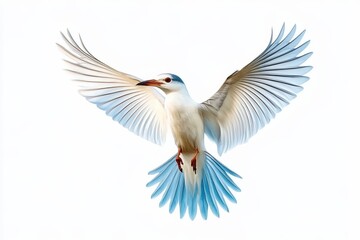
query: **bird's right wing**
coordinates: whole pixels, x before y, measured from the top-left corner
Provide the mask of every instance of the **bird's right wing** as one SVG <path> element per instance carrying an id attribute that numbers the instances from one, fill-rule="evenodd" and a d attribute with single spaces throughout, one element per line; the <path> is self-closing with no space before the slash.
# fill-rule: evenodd
<path id="1" fill-rule="evenodd" d="M 308 46 L 309 41 L 298 46 L 303 36 L 305 31 L 294 37 L 296 26 L 283 38 L 284 34 L 284 25 L 277 38 L 272 42 L 272 36 L 268 46 L 261 54 L 246 66 L 240 70 L 235 72 L 228 77 L 218 91 L 210 98 L 201 104 L 201 108 L 204 118 L 206 134 L 218 144 L 218 152 L 220 154 L 239 144 L 244 143 L 260 129 L 264 126 L 294 98 L 302 89 L 301 85 L 309 79 L 304 75 L 313 68 L 309 66 L 301 66 L 312 54 L 311 52 L 300 55 L 304 49 Z"/>
<path id="2" fill-rule="evenodd" d="M 67 70 L 78 77 L 74 80 L 79 83 L 80 93 L 90 102 L 95 104 L 115 120 L 128 129 L 138 135 L 148 140 L 157 144 L 161 144 L 165 141 L 167 128 L 166 119 L 166 115 L 164 107 L 164 96 L 159 93 L 156 89 L 142 86 L 135 86 L 142 80 L 128 74 L 118 71 L 103 63 L 91 54 L 84 45 L 80 36 L 80 41 L 81 45 L 77 43 L 68 30 L 68 38 L 62 32 L 61 34 L 69 49 L 57 44 L 72 61 L 64 60 L 71 67 Z"/>

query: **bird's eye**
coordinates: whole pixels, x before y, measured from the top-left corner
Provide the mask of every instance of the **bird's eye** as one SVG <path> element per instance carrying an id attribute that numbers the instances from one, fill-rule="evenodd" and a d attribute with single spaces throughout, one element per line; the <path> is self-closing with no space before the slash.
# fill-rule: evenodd
<path id="1" fill-rule="evenodd" d="M 171 78 L 169 77 L 167 77 L 163 80 L 167 83 L 170 83 L 171 82 Z"/>

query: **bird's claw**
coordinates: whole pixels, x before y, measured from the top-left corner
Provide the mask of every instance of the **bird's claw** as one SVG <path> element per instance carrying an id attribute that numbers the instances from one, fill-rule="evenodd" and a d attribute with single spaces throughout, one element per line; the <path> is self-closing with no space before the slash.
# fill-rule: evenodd
<path id="1" fill-rule="evenodd" d="M 196 174 L 196 157 L 194 157 L 191 161 L 191 165 L 195 174 Z"/>
<path id="2" fill-rule="evenodd" d="M 182 172 L 183 172 L 181 165 L 183 165 L 183 162 L 181 158 L 180 157 L 181 152 L 182 154 L 182 149 L 180 148 L 178 148 L 178 150 L 176 158 L 176 162 L 178 166 L 179 171 Z"/>
<path id="3" fill-rule="evenodd" d="M 181 158 L 179 157 L 177 157 L 176 160 L 176 162 L 178 166 L 180 172 L 183 172 L 181 165 L 183 165 L 183 162 Z"/>
<path id="4" fill-rule="evenodd" d="M 183 170 L 181 166 L 182 164 L 183 166 L 183 162 L 180 156 L 181 152 L 182 154 L 182 149 L 180 148 L 179 147 L 178 152 L 176 157 L 176 161 L 179 171 L 182 172 L 183 172 Z M 196 164 L 196 159 L 199 153 L 199 150 L 196 148 L 195 156 L 192 158 L 190 163 L 193 170 L 196 175 L 196 169 L 197 171 Z"/>
<path id="5" fill-rule="evenodd" d="M 192 158 L 190 164 L 191 162 L 191 167 L 192 167 L 195 174 L 196 174 L 196 169 L 197 171 L 196 164 L 196 160 L 199 153 L 199 151 L 196 147 L 195 152 L 195 156 Z"/>

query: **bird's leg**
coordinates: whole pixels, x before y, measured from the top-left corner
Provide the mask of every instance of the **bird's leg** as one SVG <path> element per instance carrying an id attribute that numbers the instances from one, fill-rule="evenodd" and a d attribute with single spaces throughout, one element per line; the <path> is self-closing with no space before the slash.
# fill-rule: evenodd
<path id="1" fill-rule="evenodd" d="M 196 175 L 196 160 L 199 153 L 199 151 L 197 147 L 195 150 L 195 155 L 191 160 L 191 165 L 193 169 L 193 170 L 195 173 Z"/>
<path id="2" fill-rule="evenodd" d="M 183 162 L 181 158 L 180 157 L 181 152 L 182 154 L 182 149 L 180 148 L 178 148 L 178 152 L 176 158 L 176 162 L 180 171 L 182 172 L 182 169 L 181 165 L 183 165 Z"/>

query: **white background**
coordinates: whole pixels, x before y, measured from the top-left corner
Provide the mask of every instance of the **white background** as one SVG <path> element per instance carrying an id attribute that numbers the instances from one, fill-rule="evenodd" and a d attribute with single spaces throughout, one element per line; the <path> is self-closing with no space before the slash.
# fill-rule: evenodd
<path id="1" fill-rule="evenodd" d="M 1 141 L 1 236 L 4 240 L 27 239 L 216 239 L 360 239 L 359 150 L 359 30 L 359 4 L 355 1 L 235 1 L 99 1 L 2 1 L 0 7 Z M 203 101 L 213 94 L 229 74 L 247 64 L 265 48 L 269 40 L 271 28 L 277 33 L 284 21 L 288 29 L 296 23 L 299 31 L 306 29 L 305 39 L 312 39 L 308 50 L 315 53 L 307 62 L 315 68 L 308 74 L 311 78 L 297 98 L 267 126 L 246 144 L 239 146 L 218 158 L 244 178 L 236 181 L 243 191 L 236 194 L 238 204 L 229 204 L 230 213 L 222 211 L 220 219 L 211 215 L 206 222 L 199 216 L 192 222 L 187 216 L 180 220 L 178 210 L 169 215 L 167 207 L 158 208 L 159 199 L 149 199 L 153 189 L 144 187 L 151 178 L 147 172 L 161 164 L 177 151 L 171 139 L 162 147 L 150 143 L 130 133 L 80 96 L 68 73 L 63 71 L 62 53 L 56 47 L 55 42 L 63 43 L 59 33 L 69 28 L 74 34 L 81 33 L 88 48 L 101 60 L 122 71 L 147 79 L 163 72 L 172 72 L 183 78 L 195 100 Z M 209 143 L 208 150 L 217 157 L 215 146 Z"/>

